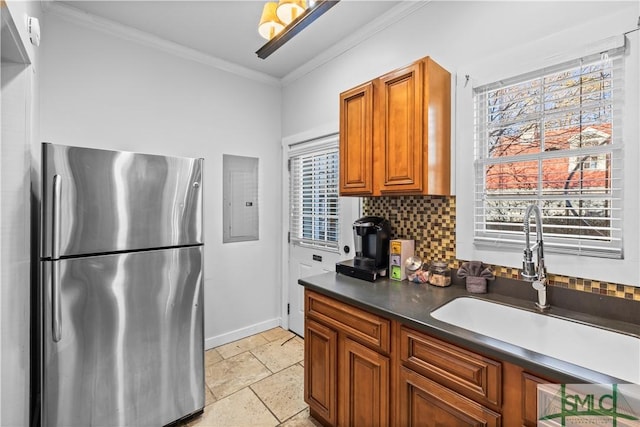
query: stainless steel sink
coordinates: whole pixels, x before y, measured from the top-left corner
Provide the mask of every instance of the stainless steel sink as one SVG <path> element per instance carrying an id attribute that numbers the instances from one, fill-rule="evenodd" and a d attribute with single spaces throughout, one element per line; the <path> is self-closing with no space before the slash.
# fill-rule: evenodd
<path id="1" fill-rule="evenodd" d="M 556 317 L 536 313 L 489 301 L 466 297 L 459 297 L 431 312 L 431 317 L 446 323 L 545 355 L 602 373 L 623 380 L 640 384 L 640 338 L 615 332 Z"/>

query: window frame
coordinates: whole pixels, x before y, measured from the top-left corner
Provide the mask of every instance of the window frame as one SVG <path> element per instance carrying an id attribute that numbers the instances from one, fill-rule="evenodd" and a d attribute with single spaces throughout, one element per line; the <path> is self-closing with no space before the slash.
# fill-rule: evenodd
<path id="1" fill-rule="evenodd" d="M 623 258 L 623 233 L 621 216 L 624 209 L 622 169 L 623 157 L 622 123 L 619 116 L 624 106 L 624 45 L 602 53 L 576 59 L 474 88 L 475 133 L 474 245 L 491 248 L 500 245 L 523 249 L 525 240 L 521 225 L 523 220 L 510 221 L 504 217 L 522 217 L 527 204 L 537 204 L 542 211 L 546 250 L 589 257 Z M 560 170 L 552 164 L 577 164 L 576 159 L 587 156 L 609 158 L 610 165 L 604 177 L 596 176 L 604 185 L 600 191 L 590 187 L 577 191 L 564 186 L 564 195 L 556 186 Z M 593 86 L 592 82 L 583 83 L 582 76 L 591 74 L 599 69 L 610 73 L 607 79 L 609 99 L 603 96 L 595 102 L 589 97 L 583 106 L 581 89 Z M 600 139 L 610 142 L 605 145 L 575 147 L 574 140 L 584 132 L 598 136 L 605 135 L 598 127 L 610 126 L 609 133 Z M 560 91 L 555 87 L 570 75 L 579 79 L 579 105 L 555 109 L 558 105 L 576 98 L 567 85 Z M 597 206 L 609 214 L 603 218 L 588 216 L 579 221 L 571 218 L 576 206 L 584 204 Z M 587 115 L 594 106 L 604 109 L 607 121 L 590 123 Z M 593 170 L 586 166 L 580 172 L 588 174 L 585 183 L 593 179 Z M 565 142 L 559 131 L 581 132 L 572 136 Z M 492 129 L 504 129 L 507 136 L 491 136 Z M 535 173 L 523 168 L 518 174 L 515 170 L 518 164 L 535 168 Z M 498 155 L 491 155 L 491 145 L 499 140 Z M 495 110 L 504 97 L 509 101 L 506 108 Z M 527 129 L 519 136 L 508 130 Z M 528 185 L 534 185 L 529 191 L 524 188 Z M 597 235 L 603 232 L 607 233 L 604 238 Z M 587 221 L 599 221 L 599 226 Z M 523 178 L 527 182 L 517 185 Z M 582 185 L 582 178 L 575 181 Z M 499 216 L 492 220 L 491 214 Z"/>
<path id="2" fill-rule="evenodd" d="M 289 201 L 292 213 L 289 217 L 290 242 L 304 247 L 323 250 L 331 252 L 339 252 L 340 248 L 340 207 L 339 184 L 339 146 L 336 138 L 329 139 L 297 150 L 294 148 L 290 151 L 288 159 L 289 165 Z M 335 199 L 327 204 L 334 204 L 335 212 L 331 214 L 319 215 L 312 214 L 313 218 L 322 219 L 333 218 L 336 224 L 332 228 L 335 235 L 335 241 L 330 241 L 326 238 L 321 240 L 311 239 L 306 238 L 302 235 L 298 236 L 298 231 L 304 234 L 304 227 L 303 200 L 293 195 L 296 190 L 293 183 L 295 176 L 295 159 L 325 156 L 331 156 L 335 155 L 335 168 L 333 181 L 335 185 Z M 299 218 L 296 218 L 294 212 L 300 212 Z M 295 224 L 299 220 L 299 226 Z M 298 205 L 297 210 L 294 205 Z M 330 234 L 330 231 L 324 231 Z"/>
<path id="3" fill-rule="evenodd" d="M 625 81 L 625 108 L 622 119 L 623 124 L 622 135 L 625 142 L 622 170 L 625 187 L 623 194 L 625 210 L 622 216 L 625 238 L 623 243 L 624 259 L 595 258 L 545 251 L 545 261 L 549 273 L 572 277 L 639 286 L 640 266 L 640 225 L 636 215 L 640 210 L 640 175 L 638 165 L 640 161 L 640 124 L 637 118 L 640 112 L 640 44 L 638 31 L 622 34 L 625 23 L 619 20 L 598 23 L 600 30 L 595 36 L 609 38 L 588 40 L 580 27 L 552 35 L 527 45 L 504 51 L 491 57 L 459 67 L 456 72 L 454 130 L 455 137 L 456 257 L 461 260 L 480 260 L 487 263 L 514 269 L 515 275 L 522 266 L 522 252 L 525 246 L 516 249 L 503 245 L 490 248 L 474 246 L 474 182 L 475 178 L 473 145 L 474 139 L 474 111 L 473 88 L 491 82 L 610 49 L 621 45 L 625 38 L 627 47 L 624 57 Z M 563 46 L 559 52 L 557 46 Z"/>

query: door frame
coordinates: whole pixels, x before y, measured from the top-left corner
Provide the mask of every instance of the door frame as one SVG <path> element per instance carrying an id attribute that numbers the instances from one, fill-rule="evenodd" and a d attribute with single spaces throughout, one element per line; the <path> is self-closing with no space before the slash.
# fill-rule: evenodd
<path id="1" fill-rule="evenodd" d="M 339 122 L 334 122 L 317 127 L 310 130 L 289 136 L 283 138 L 281 144 L 282 165 L 281 169 L 282 197 L 281 243 L 281 327 L 287 330 L 289 329 L 289 316 L 287 312 L 287 305 L 289 302 L 289 244 L 288 240 L 289 224 L 289 172 L 287 167 L 289 156 L 290 147 L 293 145 L 332 135 L 339 134 Z"/>

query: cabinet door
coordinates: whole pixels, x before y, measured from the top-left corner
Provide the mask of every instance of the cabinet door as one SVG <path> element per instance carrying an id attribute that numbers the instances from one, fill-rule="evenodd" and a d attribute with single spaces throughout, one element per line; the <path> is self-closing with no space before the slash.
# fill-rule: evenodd
<path id="1" fill-rule="evenodd" d="M 337 349 L 337 332 L 319 323 L 306 319 L 305 326 L 304 386 L 305 402 L 309 405 L 312 416 L 323 419 L 329 425 L 336 425 L 337 417 L 337 385 L 336 381 Z"/>
<path id="2" fill-rule="evenodd" d="M 376 427 L 389 425 L 389 358 L 378 353 L 348 338 L 340 339 L 341 348 L 339 385 L 340 389 L 340 425 L 358 427 Z"/>
<path id="3" fill-rule="evenodd" d="M 371 195 L 373 191 L 373 161 L 372 157 L 373 143 L 373 84 L 369 82 L 345 92 L 340 95 L 340 195 Z"/>
<path id="4" fill-rule="evenodd" d="M 513 426 L 534 427 L 538 425 L 537 407 L 538 395 L 537 385 L 542 384 L 548 384 L 554 382 L 523 371 L 523 367 L 506 362 L 503 362 L 505 370 L 503 395 L 504 399 L 502 410 L 503 421 L 506 426 Z"/>
<path id="5" fill-rule="evenodd" d="M 413 426 L 436 427 L 442 426 L 453 427 L 497 427 L 501 425 L 500 415 L 476 403 L 471 400 L 448 389 L 402 366 L 399 377 L 400 378 L 398 426 Z"/>
<path id="6" fill-rule="evenodd" d="M 417 62 L 412 65 L 389 73 L 376 80 L 376 104 L 374 114 L 376 122 L 376 133 L 374 137 L 375 154 L 374 167 L 374 182 L 380 186 L 380 193 L 418 193 L 423 191 L 423 124 L 422 120 L 423 112 L 423 62 Z"/>
<path id="7" fill-rule="evenodd" d="M 537 426 L 538 415 L 537 408 L 537 393 L 538 395 L 537 386 L 540 384 L 548 383 L 548 381 L 524 372 L 522 372 L 522 425 L 526 427 L 533 427 Z"/>

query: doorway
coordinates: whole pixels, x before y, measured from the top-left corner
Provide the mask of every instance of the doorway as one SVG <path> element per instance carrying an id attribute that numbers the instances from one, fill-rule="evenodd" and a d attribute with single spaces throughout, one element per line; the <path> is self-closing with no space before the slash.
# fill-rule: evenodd
<path id="1" fill-rule="evenodd" d="M 353 241 L 352 224 L 359 215 L 360 199 L 353 197 L 339 197 L 339 135 L 336 134 L 302 143 L 289 146 L 288 166 L 289 172 L 289 192 L 288 283 L 288 323 L 289 329 L 300 336 L 304 336 L 304 288 L 298 284 L 298 279 L 326 272 L 335 272 L 336 262 L 352 257 Z"/>

